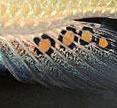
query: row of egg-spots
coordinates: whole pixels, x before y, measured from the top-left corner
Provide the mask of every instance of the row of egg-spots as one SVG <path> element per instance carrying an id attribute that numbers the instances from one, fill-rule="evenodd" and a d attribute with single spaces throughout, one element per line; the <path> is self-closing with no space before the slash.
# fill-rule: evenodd
<path id="1" fill-rule="evenodd" d="M 93 36 L 93 32 L 92 31 L 88 29 L 87 31 L 86 28 L 83 28 L 80 32 L 79 30 L 79 34 L 76 30 L 76 29 L 71 26 L 67 26 L 69 27 L 66 27 L 66 31 L 65 29 L 61 30 L 61 31 L 58 35 L 58 41 L 62 42 L 65 46 L 70 47 L 72 49 L 77 46 L 73 43 L 75 42 L 79 42 L 77 41 L 80 40 L 80 44 L 85 46 L 86 45 L 92 42 L 95 42 L 99 47 L 103 48 L 107 48 L 109 44 L 108 40 L 107 39 L 103 37 L 97 38 Z M 41 34 L 41 39 L 39 38 L 40 36 L 38 37 L 36 37 L 33 39 L 36 44 L 38 47 L 38 54 L 41 53 L 46 53 L 50 55 L 53 51 L 51 48 L 51 46 L 54 47 L 56 47 L 56 42 L 57 44 L 56 40 L 52 39 L 51 36 L 47 35 L 48 34 L 43 34 L 42 36 Z"/>
<path id="2" fill-rule="evenodd" d="M 66 27 L 66 30 L 62 30 L 61 33 L 63 36 L 63 38 L 60 34 L 59 39 L 61 42 L 64 42 L 62 43 L 68 46 L 73 45 L 73 42 L 76 41 L 77 42 L 79 38 L 79 40 L 81 45 L 85 45 L 83 46 L 87 45 L 92 42 L 96 43 L 99 47 L 104 48 L 108 48 L 109 44 L 109 41 L 104 37 L 99 37 L 101 38 L 95 37 L 93 35 L 94 33 L 92 29 L 87 27 L 83 27 L 82 30 L 81 29 L 78 33 L 76 30 L 77 29 L 71 26 L 67 26 L 69 27 Z"/>
<path id="3" fill-rule="evenodd" d="M 72 44 L 74 40 L 74 36 L 73 32 L 69 32 L 65 34 L 67 35 L 64 36 L 62 43 L 61 43 L 58 38 L 59 38 L 60 34 L 61 34 L 60 30 L 55 31 L 57 30 L 53 31 L 51 31 L 51 32 L 48 36 L 45 32 L 45 34 L 38 35 L 40 36 L 34 38 L 33 40 L 36 44 L 38 46 L 38 50 L 36 47 L 36 50 L 38 54 L 43 53 L 45 53 L 51 55 L 53 52 L 53 48 L 51 47 L 57 48 L 55 49 L 59 49 L 61 45 L 62 47 L 63 45 L 62 44 L 63 42 L 63 44 L 67 46 L 72 46 Z M 40 38 L 41 36 L 41 40 Z"/>
<path id="4" fill-rule="evenodd" d="M 86 42 L 89 43 L 93 42 L 97 44 L 99 47 L 103 48 L 107 48 L 109 43 L 107 39 L 104 37 L 100 36 L 99 38 L 92 35 L 95 33 L 92 28 L 87 27 L 83 27 L 83 30 L 81 34 L 81 39 Z"/>

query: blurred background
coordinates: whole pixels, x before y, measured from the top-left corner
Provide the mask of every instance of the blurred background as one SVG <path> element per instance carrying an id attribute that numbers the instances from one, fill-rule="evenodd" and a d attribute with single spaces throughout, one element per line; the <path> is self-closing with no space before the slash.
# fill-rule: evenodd
<path id="1" fill-rule="evenodd" d="M 107 91 L 109 90 L 103 91 L 99 91 L 93 92 L 77 90 L 78 91 L 66 90 L 55 88 L 48 89 L 38 84 L 33 85 L 31 84 L 25 84 L 17 82 L 11 75 L 7 74 L 7 76 L 3 74 L 3 75 L 0 76 L 0 108 L 39 108 L 47 108 L 45 107 L 52 108 L 117 108 L 117 94 L 116 90 L 114 91 Z"/>

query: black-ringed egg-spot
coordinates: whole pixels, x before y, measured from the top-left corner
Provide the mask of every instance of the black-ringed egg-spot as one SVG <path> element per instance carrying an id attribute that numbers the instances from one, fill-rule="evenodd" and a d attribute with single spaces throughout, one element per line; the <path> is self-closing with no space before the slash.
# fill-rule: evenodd
<path id="1" fill-rule="evenodd" d="M 93 36 L 94 30 L 93 32 L 92 28 L 86 27 L 84 26 L 81 31 L 80 30 L 78 34 L 80 37 L 80 44 L 84 46 L 87 45 L 92 42 L 95 41 L 95 37 Z"/>
<path id="2" fill-rule="evenodd" d="M 58 37 L 58 40 L 62 42 L 63 44 L 72 49 L 77 46 L 73 43 L 75 42 L 73 41 L 78 42 L 78 37 L 76 35 L 76 29 L 70 26 L 67 26 L 65 31 L 64 28 L 60 33 Z"/>
<path id="3" fill-rule="evenodd" d="M 35 51 L 39 54 L 45 53 L 49 55 L 51 55 L 53 52 L 52 48 L 51 47 L 51 46 L 55 47 L 55 41 L 50 37 L 46 34 L 43 34 L 39 37 L 35 37 L 34 40 L 35 44 L 39 47 L 35 49 L 38 51 Z"/>

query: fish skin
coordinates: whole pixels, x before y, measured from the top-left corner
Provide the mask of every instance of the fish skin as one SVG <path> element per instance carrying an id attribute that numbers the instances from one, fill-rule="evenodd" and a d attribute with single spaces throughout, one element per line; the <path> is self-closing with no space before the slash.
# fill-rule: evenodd
<path id="1" fill-rule="evenodd" d="M 48 28 L 54 28 L 57 26 L 61 26 L 65 25 L 69 23 L 71 19 L 77 18 L 96 17 L 105 17 L 116 18 L 117 16 L 117 12 L 116 7 L 117 1 L 115 0 L 72 0 L 67 1 L 67 0 L 24 0 L 0 0 L 0 34 L 9 33 L 29 33 L 33 32 L 38 31 L 48 30 Z"/>
<path id="2" fill-rule="evenodd" d="M 79 0 L 81 1 L 76 0 L 67 2 L 66 0 L 62 0 L 58 1 L 57 0 L 47 1 L 40 0 L 40 2 L 36 0 L 27 0 L 18 2 L 17 0 L 10 2 L 9 0 L 5 0 L 5 2 L 0 2 L 1 9 L 0 30 L 0 54 L 2 58 L 0 58 L 0 70 L 7 68 L 9 71 L 17 80 L 25 82 L 37 82 L 47 87 L 50 86 L 56 86 L 62 88 L 79 89 L 77 88 L 84 89 L 89 88 L 94 89 L 99 88 L 103 89 L 108 88 L 116 88 L 117 82 L 117 47 L 117 40 L 116 33 L 117 35 L 116 24 L 117 23 L 116 16 L 116 1 L 104 0 L 103 2 L 95 0 Z M 64 44 L 59 38 L 62 33 L 62 30 L 66 30 L 66 32 L 72 32 L 76 36 L 77 40 L 72 42 L 71 47 Z M 51 39 L 51 44 L 47 52 L 42 52 L 39 48 L 39 42 L 33 40 L 36 38 L 42 39 Z M 81 39 L 81 33 L 86 31 L 90 32 L 93 37 L 91 42 L 88 43 Z M 100 37 L 106 39 L 108 43 L 108 47 L 103 48 L 99 45 L 99 41 Z M 34 11 L 36 5 L 39 5 L 42 9 L 38 14 L 28 14 Z M 23 7 L 19 6 L 23 3 Z M 68 30 L 69 27 L 73 28 Z M 69 14 L 69 10 L 71 10 Z M 73 5 L 70 4 L 73 3 Z"/>

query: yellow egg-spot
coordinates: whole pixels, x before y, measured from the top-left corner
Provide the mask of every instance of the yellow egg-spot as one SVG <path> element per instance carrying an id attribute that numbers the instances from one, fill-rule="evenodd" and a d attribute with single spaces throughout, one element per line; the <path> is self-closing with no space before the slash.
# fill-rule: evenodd
<path id="1" fill-rule="evenodd" d="M 73 40 L 74 42 L 74 37 L 75 37 L 73 32 L 67 32 L 63 37 L 63 41 L 62 41 L 65 45 L 70 46 L 68 45 L 72 44 Z"/>
<path id="2" fill-rule="evenodd" d="M 34 0 L 29 0 L 29 3 L 32 5 L 34 5 L 35 0 L 34 2 Z"/>
<path id="3" fill-rule="evenodd" d="M 39 46 L 39 50 L 44 53 L 48 51 L 51 45 L 51 44 L 49 39 L 44 39 L 40 41 Z"/>
<path id="4" fill-rule="evenodd" d="M 92 34 L 88 31 L 84 31 L 82 34 L 81 39 L 84 40 L 84 41 L 89 43 L 90 41 L 91 43 L 92 38 Z"/>
<path id="5" fill-rule="evenodd" d="M 0 14 L 4 14 L 6 11 L 6 6 L 4 4 L 0 4 Z"/>
<path id="6" fill-rule="evenodd" d="M 99 46 L 103 48 L 106 48 L 108 45 L 108 41 L 104 38 L 100 38 L 99 41 Z"/>
<path id="7" fill-rule="evenodd" d="M 11 14 L 14 16 L 16 14 L 17 8 L 16 4 L 12 4 L 11 9 Z"/>
<path id="8" fill-rule="evenodd" d="M 26 16 L 27 16 L 30 10 L 29 11 L 29 6 L 27 4 L 23 4 L 21 5 L 22 11 L 22 13 Z"/>
<path id="9" fill-rule="evenodd" d="M 37 17 L 41 12 L 41 8 L 39 6 L 35 6 L 33 10 L 34 10 L 34 13 Z"/>

